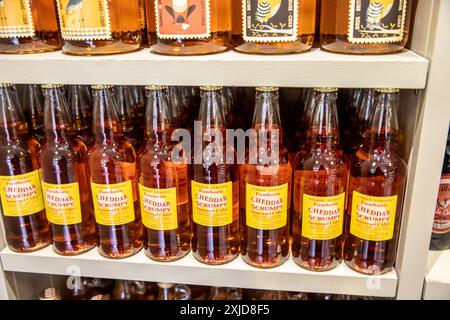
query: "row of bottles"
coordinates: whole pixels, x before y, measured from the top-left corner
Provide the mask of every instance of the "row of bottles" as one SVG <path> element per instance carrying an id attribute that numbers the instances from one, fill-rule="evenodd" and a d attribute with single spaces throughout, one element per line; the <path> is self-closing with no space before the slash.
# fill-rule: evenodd
<path id="1" fill-rule="evenodd" d="M 317 271 L 331 270 L 343 259 L 352 269 L 369 274 L 383 273 L 392 269 L 395 259 L 407 166 L 399 155 L 396 111 L 400 93 L 394 89 L 369 90 L 364 95 L 375 94 L 372 103 L 374 112 L 358 146 L 348 159 L 341 146 L 337 104 L 337 88 L 315 88 L 307 108 L 311 112 L 305 140 L 301 142 L 296 156 L 292 158 L 283 142 L 284 137 L 280 117 L 278 88 L 257 87 L 252 128 L 248 133 L 256 138 L 244 151 L 238 139 L 230 142 L 226 124 L 224 90 L 220 87 L 201 86 L 199 119 L 202 125 L 194 125 L 194 151 L 171 140 L 175 128 L 169 90 L 161 86 L 146 86 L 146 119 L 139 150 L 135 151 L 131 140 L 126 135 L 127 122 L 120 118 L 122 108 L 115 97 L 121 91 L 105 85 L 93 86 L 92 126 L 85 140 L 91 142 L 88 148 L 76 131 L 71 110 L 84 110 L 75 103 L 69 107 L 63 85 L 44 85 L 44 142 L 42 148 L 34 136 L 29 136 L 26 123 L 13 86 L 4 84 L 0 89 L 0 160 L 0 190 L 7 241 L 12 251 L 27 252 L 37 250 L 53 242 L 53 248 L 58 254 L 69 255 L 79 254 L 98 246 L 101 255 L 111 258 L 123 258 L 133 255 L 143 247 L 150 258 L 161 261 L 178 260 L 192 250 L 195 259 L 208 264 L 221 264 L 229 262 L 241 254 L 244 261 L 255 267 L 268 268 L 280 265 L 289 258 L 290 250 L 290 228 L 292 224 L 292 255 L 295 262 L 305 268 Z M 75 87 L 70 95 L 83 96 L 83 88 Z M 192 141 L 189 135 L 183 142 Z"/>
<path id="2" fill-rule="evenodd" d="M 320 42 L 323 49 L 334 52 L 364 54 L 381 54 L 401 51 L 407 43 L 413 5 L 413 0 L 393 0 L 383 1 L 361 0 L 324 0 L 319 2 L 315 0 L 173 0 L 104 0 L 98 1 L 76 0 L 3 0 L 0 12 L 0 53 L 24 53 L 53 51 L 62 48 L 65 53 L 76 55 L 102 55 L 135 51 L 148 44 L 152 45 L 152 52 L 170 55 L 193 55 L 223 52 L 233 47 L 239 52 L 254 54 L 283 54 L 304 52 L 310 50 L 314 42 L 316 23 L 316 11 L 320 8 Z"/>
<path id="3" fill-rule="evenodd" d="M 365 297 L 345 295 L 280 291 L 246 289 L 227 287 L 216 287 L 163 283 L 155 283 L 139 281 L 125 280 L 116 280 L 93 278 L 74 277 L 66 279 L 66 287 L 62 288 L 50 287 L 43 290 L 39 295 L 39 300 L 154 300 L 219 300 L 223 301 L 242 300 L 373 300 L 378 298 L 372 297 Z"/>

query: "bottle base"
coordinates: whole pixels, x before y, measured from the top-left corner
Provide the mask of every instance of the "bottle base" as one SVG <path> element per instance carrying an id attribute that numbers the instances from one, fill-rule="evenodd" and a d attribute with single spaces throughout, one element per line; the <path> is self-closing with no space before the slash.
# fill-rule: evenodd
<path id="1" fill-rule="evenodd" d="M 304 269 L 315 272 L 324 272 L 332 270 L 336 268 L 336 267 L 340 265 L 341 261 L 336 260 L 332 262 L 332 263 L 325 266 L 315 266 L 315 265 L 294 257 L 293 256 L 293 261 L 299 266 Z"/>
<path id="2" fill-rule="evenodd" d="M 191 250 L 184 251 L 182 254 L 174 256 L 166 257 L 157 257 L 148 252 L 148 250 L 144 250 L 146 256 L 152 260 L 157 262 L 168 263 L 172 262 L 177 261 L 185 257 L 189 254 Z"/>
<path id="3" fill-rule="evenodd" d="M 193 46 L 174 46 L 157 43 L 151 47 L 151 52 L 157 54 L 161 55 L 178 56 L 184 56 L 203 55 L 216 54 L 224 52 L 228 50 L 228 47 L 224 47 L 216 45 L 206 44 L 200 44 Z"/>
<path id="4" fill-rule="evenodd" d="M 211 265 L 222 265 L 231 262 L 236 259 L 239 255 L 238 253 L 232 256 L 231 255 L 226 257 L 222 259 L 209 259 L 205 257 L 201 257 L 197 254 L 194 252 L 193 251 L 193 255 L 196 260 L 204 264 Z"/>
<path id="5" fill-rule="evenodd" d="M 83 254 L 88 252 L 95 248 L 97 246 L 96 244 L 83 247 L 83 248 L 76 250 L 65 250 L 63 251 L 56 248 L 54 242 L 53 245 L 53 249 L 56 254 L 63 256 L 75 256 Z"/>
<path id="6" fill-rule="evenodd" d="M 142 247 L 141 245 L 141 247 L 132 249 L 127 251 L 128 252 L 116 253 L 106 253 L 99 247 L 98 251 L 100 255 L 106 258 L 111 259 L 116 259 L 118 260 L 128 258 L 135 255 L 141 251 Z"/>
<path id="7" fill-rule="evenodd" d="M 76 46 L 65 43 L 62 49 L 63 49 L 63 53 L 67 55 L 78 56 L 91 56 L 114 55 L 123 54 L 135 52 L 144 48 L 139 44 L 134 45 L 126 44 L 122 42 L 119 42 L 114 44 L 103 46 L 94 47 L 88 46 Z"/>
<path id="8" fill-rule="evenodd" d="M 265 55 L 277 55 L 296 54 L 308 52 L 313 46 L 297 42 L 294 43 L 273 43 L 275 44 L 267 43 L 262 44 L 258 43 L 244 43 L 238 46 L 234 47 L 234 50 L 240 53 L 246 54 Z"/>
<path id="9" fill-rule="evenodd" d="M 18 248 L 8 245 L 8 248 L 12 251 L 18 253 L 30 253 L 38 251 L 47 247 L 51 245 L 52 243 L 52 241 L 47 241 L 49 242 L 45 242 L 39 243 L 32 247 L 26 247 Z"/>
<path id="10" fill-rule="evenodd" d="M 368 266 L 364 267 L 359 264 L 357 264 L 353 261 L 351 261 L 345 260 L 345 264 L 351 269 L 359 273 L 367 275 L 382 275 L 387 273 L 393 270 L 395 268 L 393 267 L 386 267 L 382 269 L 379 266 L 373 265 Z"/>
<path id="11" fill-rule="evenodd" d="M 0 39 L 0 54 L 33 54 L 56 51 L 61 50 L 61 44 L 59 40 L 59 36 L 57 32 L 41 32 L 40 35 L 44 40 L 38 40 L 35 38 L 8 38 Z"/>
<path id="12" fill-rule="evenodd" d="M 278 267 L 285 263 L 288 259 L 289 257 L 289 253 L 286 257 L 282 257 L 275 262 L 265 262 L 261 257 L 260 262 L 254 262 L 256 261 L 250 259 L 247 255 L 242 255 L 241 253 L 242 260 L 249 265 L 256 268 L 263 269 L 270 269 Z"/>

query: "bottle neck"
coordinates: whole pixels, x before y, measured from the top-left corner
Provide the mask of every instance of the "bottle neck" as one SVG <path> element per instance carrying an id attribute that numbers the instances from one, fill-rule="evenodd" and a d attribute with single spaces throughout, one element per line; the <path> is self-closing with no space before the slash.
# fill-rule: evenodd
<path id="1" fill-rule="evenodd" d="M 280 117 L 279 104 L 279 95 L 278 91 L 257 91 L 255 99 L 255 109 L 252 124 L 252 128 L 256 130 L 257 136 L 266 136 L 266 144 L 264 147 L 270 148 L 271 143 L 273 143 L 272 139 L 277 138 L 276 144 L 282 145 L 282 129 Z"/>
<path id="2" fill-rule="evenodd" d="M 66 100 L 64 92 L 61 88 L 50 88 L 44 90 L 45 104 L 44 114 L 45 132 L 46 142 L 55 141 L 63 141 L 73 136 L 74 132 L 72 121 L 69 111 L 68 104 Z"/>
<path id="3" fill-rule="evenodd" d="M 70 86 L 69 93 L 69 101 L 71 112 L 73 119 L 73 124 L 74 128 L 78 131 L 86 129 L 89 127 L 89 123 L 87 111 L 88 107 L 87 107 L 89 102 L 87 101 L 85 96 L 82 92 L 82 89 L 80 85 Z"/>
<path id="4" fill-rule="evenodd" d="M 13 141 L 18 141 L 16 140 L 23 139 L 27 135 L 28 129 L 23 112 L 20 106 L 17 102 L 12 92 L 9 88 L 5 87 L 0 87 L 0 140 L 2 144 Z"/>
<path id="5" fill-rule="evenodd" d="M 225 122 L 223 118 L 222 105 L 221 90 L 201 90 L 201 100 L 199 121 L 203 122 L 202 123 L 203 131 L 209 132 L 210 131 L 215 131 L 219 130 L 222 131 L 226 129 Z"/>
<path id="6" fill-rule="evenodd" d="M 102 89 L 95 89 L 93 92 L 94 105 L 93 118 L 93 132 L 97 143 L 109 143 L 122 138 L 122 127 L 120 124 L 119 117 L 117 113 L 117 108 L 115 100 L 114 100 L 111 88 L 104 88 Z"/>
<path id="7" fill-rule="evenodd" d="M 153 90 L 147 90 L 146 94 L 147 98 L 146 123 L 146 136 L 150 144 L 161 147 L 169 144 L 171 135 L 174 129 L 174 125 L 170 117 L 168 98 L 168 92 L 164 89 L 157 89 Z"/>

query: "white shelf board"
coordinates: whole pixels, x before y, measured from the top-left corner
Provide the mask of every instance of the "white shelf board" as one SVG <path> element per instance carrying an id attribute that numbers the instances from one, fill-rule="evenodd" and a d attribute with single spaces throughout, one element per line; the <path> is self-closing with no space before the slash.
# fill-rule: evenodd
<path id="1" fill-rule="evenodd" d="M 425 279 L 423 298 L 426 300 L 450 300 L 450 249 L 445 251 L 437 252 L 430 251 L 428 267 L 428 272 Z"/>
<path id="2" fill-rule="evenodd" d="M 142 85 L 151 84 L 174 85 L 196 85 L 259 86 L 268 85 L 286 87 L 314 87 L 321 86 L 366 88 L 379 87 L 392 87 L 410 89 L 423 89 L 426 84 L 428 68 L 428 60 L 411 51 L 405 50 L 401 53 L 386 55 L 346 55 L 330 53 L 317 49 L 301 54 L 272 56 L 250 55 L 242 54 L 231 51 L 214 55 L 183 57 L 174 57 L 151 54 L 148 48 L 134 53 L 118 55 L 87 57 L 70 56 L 59 52 L 25 55 L 0 55 L 0 82 L 23 83 L 101 84 L 115 84 Z"/>
<path id="3" fill-rule="evenodd" d="M 74 270 L 79 270 L 80 276 L 160 282 L 181 283 L 197 285 L 237 287 L 271 290 L 277 290 L 360 295 L 382 297 L 394 297 L 396 292 L 397 276 L 395 271 L 381 276 L 367 276 L 353 271 L 343 264 L 331 271 L 320 273 L 308 271 L 299 267 L 290 259 L 280 267 L 266 270 L 254 268 L 248 265 L 239 257 L 230 263 L 219 266 L 211 266 L 200 263 L 190 254 L 181 260 L 168 263 L 155 262 L 146 257 L 143 251 L 129 258 L 121 260 L 112 260 L 101 257 L 95 249 L 81 255 L 73 257 L 64 257 L 56 254 L 50 246 L 37 252 L 24 254 L 12 252 L 7 247 L 0 252 L 1 261 L 4 271 L 65 275 L 73 275 Z"/>

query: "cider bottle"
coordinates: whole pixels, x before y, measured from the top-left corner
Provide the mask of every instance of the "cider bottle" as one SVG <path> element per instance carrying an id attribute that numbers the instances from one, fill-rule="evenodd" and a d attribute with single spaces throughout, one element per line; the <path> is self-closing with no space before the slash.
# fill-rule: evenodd
<path id="1" fill-rule="evenodd" d="M 289 235 L 292 181 L 292 168 L 289 158 L 289 153 L 283 143 L 283 137 L 279 109 L 279 97 L 278 88 L 270 87 L 257 87 L 256 92 L 256 101 L 252 127 L 255 131 L 258 138 L 257 145 L 250 144 L 247 154 L 246 163 L 240 166 L 240 182 L 241 254 L 244 261 L 253 266 L 263 268 L 269 268 L 281 265 L 289 257 Z"/>
<path id="2" fill-rule="evenodd" d="M 278 0 L 234 0 L 237 2 L 241 2 L 241 6 L 235 5 L 233 15 L 237 21 L 236 15 L 240 17 L 242 39 L 235 41 L 235 50 L 243 53 L 258 54 L 284 54 L 304 52 L 310 50 L 314 42 L 316 14 L 316 0 L 290 0 L 286 1 Z"/>
<path id="3" fill-rule="evenodd" d="M 222 264 L 233 260 L 239 254 L 239 173 L 237 164 L 230 164 L 225 162 L 226 128 L 221 110 L 222 106 L 221 87 L 207 86 L 201 86 L 201 100 L 199 120 L 202 125 L 195 128 L 198 138 L 195 139 L 194 144 L 198 149 L 194 154 L 194 161 L 192 166 L 191 197 L 193 224 L 193 231 L 192 248 L 194 257 L 201 262 L 208 264 Z M 233 150 L 228 153 L 235 154 Z"/>
<path id="4" fill-rule="evenodd" d="M 347 198 L 347 213 L 345 217 L 345 234 L 344 257 L 345 261 L 349 267 L 359 272 L 367 274 L 382 274 L 391 270 L 394 266 L 399 235 L 406 174 L 406 163 L 401 157 L 398 145 L 398 134 L 397 109 L 399 102 L 399 89 L 376 89 L 377 95 L 375 101 L 375 112 L 370 126 L 366 132 L 363 145 L 349 159 L 349 178 Z"/>
<path id="5" fill-rule="evenodd" d="M 364 136 L 366 132 L 370 125 L 371 120 L 374 112 L 374 107 L 375 89 L 364 89 L 363 92 L 361 103 L 359 104 L 357 112 L 356 125 L 354 134 L 352 134 L 352 144 L 353 142 L 352 151 L 358 150 L 364 141 Z"/>
<path id="6" fill-rule="evenodd" d="M 42 171 L 42 188 L 47 217 L 52 226 L 53 248 L 60 255 L 76 255 L 91 250 L 97 243 L 97 233 L 91 195 L 89 191 L 89 182 L 87 164 L 87 147 L 76 135 L 69 112 L 62 85 L 44 85 L 45 105 L 45 142 L 40 155 Z"/>
<path id="7" fill-rule="evenodd" d="M 137 166 L 138 170 L 141 214 L 144 227 L 144 243 L 145 253 L 154 260 L 167 261 L 177 260 L 185 256 L 190 251 L 191 234 L 190 211 L 188 199 L 188 165 L 184 163 L 175 163 L 171 156 L 172 149 L 174 145 L 171 141 L 171 135 L 174 129 L 169 112 L 167 87 L 159 86 L 146 86 L 147 101 L 146 130 L 144 145 L 138 154 Z"/>
<path id="8" fill-rule="evenodd" d="M 98 0 L 94 1 L 82 0 L 57 0 L 60 24 L 62 37 L 64 41 L 63 49 L 64 53 L 75 55 L 102 55 L 124 53 L 138 50 L 141 45 L 141 19 L 140 0 Z"/>
<path id="9" fill-rule="evenodd" d="M 94 143 L 94 139 L 91 132 L 92 114 L 92 103 L 90 97 L 82 86 L 78 85 L 68 87 L 68 100 L 72 118 L 74 130 L 76 135 L 80 137 L 85 145 L 89 148 Z"/>
<path id="10" fill-rule="evenodd" d="M 54 0 L 2 0 L 0 6 L 0 53 L 20 54 L 45 52 L 59 50 L 61 47 L 61 42 L 58 25 L 56 5 Z"/>
<path id="11" fill-rule="evenodd" d="M 146 12 L 145 1 L 147 0 L 139 0 L 139 4 L 140 16 L 139 20 L 141 27 L 141 47 L 147 47 L 149 46 L 148 35 L 146 17 Z"/>
<path id="12" fill-rule="evenodd" d="M 307 140 L 305 145 L 296 156 L 294 179 L 294 207 L 292 252 L 294 261 L 302 267 L 314 271 L 324 271 L 329 270 L 337 266 L 341 259 L 342 253 L 342 241 L 347 174 L 346 159 L 339 142 L 339 126 L 336 105 L 337 89 L 331 88 L 316 88 L 315 93 L 314 110 L 307 133 Z"/>
<path id="13" fill-rule="evenodd" d="M 133 107 L 134 103 L 133 99 L 131 95 L 130 88 L 125 86 L 116 86 L 114 89 L 115 93 L 116 103 L 118 108 L 117 110 L 120 120 L 124 137 L 128 140 L 136 151 L 139 150 L 139 141 L 144 137 L 141 135 L 139 135 L 137 130 L 138 128 L 136 122 L 138 118 Z"/>
<path id="14" fill-rule="evenodd" d="M 381 54 L 392 53 L 400 51 L 404 48 L 408 41 L 409 32 L 413 5 L 413 0 L 386 0 L 382 1 L 364 0 L 323 0 L 321 4 L 321 47 L 326 50 L 339 53 L 356 54 Z"/>
<path id="15" fill-rule="evenodd" d="M 27 118 L 28 130 L 29 134 L 35 137 L 41 145 L 44 141 L 44 107 L 43 96 L 39 85 L 32 84 L 25 86 L 23 94 L 22 107 L 26 120 Z"/>
<path id="16" fill-rule="evenodd" d="M 156 53 L 170 55 L 198 55 L 216 53 L 225 51 L 230 47 L 231 27 L 231 4 L 232 0 L 181 0 L 176 1 L 168 0 L 155 0 L 156 11 L 157 43 L 152 47 L 152 51 Z"/>
<path id="17" fill-rule="evenodd" d="M 142 230 L 139 212 L 138 196 L 135 165 L 136 161 L 136 154 L 131 144 L 124 138 L 112 91 L 112 86 L 104 85 L 96 85 L 92 87 L 94 100 L 93 124 L 92 128 L 95 138 L 95 142 L 88 153 L 88 162 L 90 170 L 91 186 L 96 221 L 98 226 L 99 234 L 99 253 L 108 258 L 125 258 L 138 252 L 142 246 Z"/>
<path id="18" fill-rule="evenodd" d="M 146 21 L 147 27 L 147 32 L 148 44 L 151 46 L 156 43 L 156 29 L 155 4 L 155 0 L 145 0 Z"/>
<path id="19" fill-rule="evenodd" d="M 189 300 L 191 297 L 191 292 L 188 286 L 179 284 L 175 285 L 176 284 L 164 283 L 157 283 L 158 289 L 158 293 L 156 301 L 157 300 Z"/>
<path id="20" fill-rule="evenodd" d="M 0 84 L 0 195 L 6 240 L 10 249 L 19 252 L 32 252 L 51 244 L 51 229 L 46 217 L 39 173 L 39 163 L 37 156 L 40 146 L 36 139 L 28 136 L 26 121 L 21 109 L 13 95 L 9 84 Z"/>

